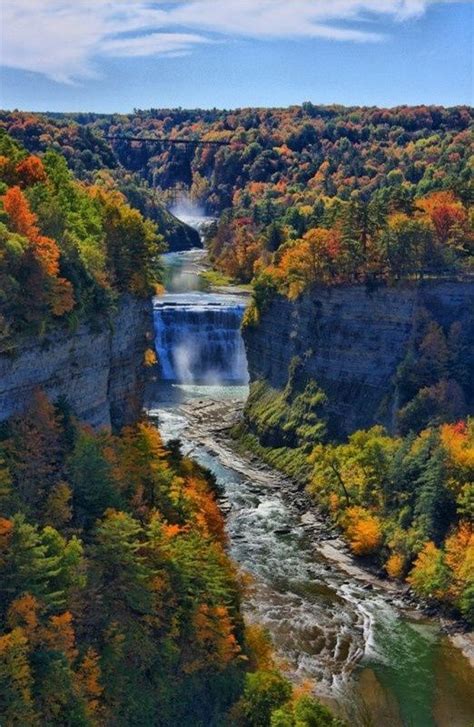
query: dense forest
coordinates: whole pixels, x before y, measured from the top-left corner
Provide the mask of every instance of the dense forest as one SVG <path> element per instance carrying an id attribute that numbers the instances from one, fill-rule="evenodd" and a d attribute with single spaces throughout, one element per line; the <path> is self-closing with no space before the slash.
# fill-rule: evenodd
<path id="1" fill-rule="evenodd" d="M 335 283 L 396 278 L 408 275 L 437 274 L 465 270 L 472 247 L 472 110 L 466 107 L 401 107 L 392 109 L 321 107 L 309 103 L 287 109 L 244 109 L 233 111 L 150 110 L 127 115 L 104 116 L 89 114 L 37 116 L 5 112 L 0 115 L 0 124 L 32 152 L 52 147 L 62 153 L 77 176 L 87 180 L 113 180 L 129 201 L 155 220 L 161 202 L 170 204 L 182 190 L 211 214 L 219 214 L 219 222 L 210 233 L 209 248 L 215 266 L 229 277 L 245 283 L 263 273 L 292 296 L 314 282 Z M 226 142 L 224 147 L 106 140 L 106 135 L 210 140 Z"/>
<path id="2" fill-rule="evenodd" d="M 268 199 L 277 207 L 290 194 L 301 203 L 322 195 L 348 200 L 355 191 L 365 201 L 378 189 L 414 188 L 419 196 L 441 188 L 453 187 L 463 194 L 469 181 L 468 165 L 473 115 L 470 107 L 400 107 L 391 109 L 305 105 L 285 109 L 189 110 L 184 109 L 137 111 L 130 115 L 62 114 L 36 115 L 18 112 L 1 112 L 0 124 L 31 151 L 62 150 L 76 176 L 85 178 L 104 168 L 121 178 L 123 183 L 141 183 L 149 188 L 172 189 L 182 185 L 211 212 L 221 212 L 236 203 L 235 194 L 248 191 L 261 194 L 273 190 Z M 156 137 L 226 141 L 230 145 L 219 147 L 184 146 L 149 142 L 106 141 L 105 135 Z"/>
<path id="3" fill-rule="evenodd" d="M 65 401 L 53 406 L 41 391 L 37 391 L 28 410 L 3 424 L 0 433 L 0 711 L 2 725 L 200 725 L 229 724 L 246 726 L 343 725 L 305 692 L 294 693 L 289 683 L 275 670 L 266 635 L 255 626 L 245 629 L 240 611 L 240 589 L 235 568 L 225 552 L 224 522 L 216 501 L 215 483 L 209 474 L 181 454 L 178 441 L 164 447 L 156 427 L 144 419 L 116 434 L 96 433 L 76 420 Z"/>
<path id="4" fill-rule="evenodd" d="M 153 223 L 127 204 L 122 194 L 111 186 L 100 184 L 91 185 L 75 180 L 61 155 L 53 151 L 46 152 L 41 158 L 28 152 L 2 131 L 0 138 L 0 339 L 3 351 L 15 346 L 20 334 L 40 334 L 62 322 L 72 328 L 81 320 L 90 320 L 109 311 L 118 295 L 127 293 L 147 297 L 155 291 L 159 280 L 159 254 L 165 247 L 164 240 Z"/>

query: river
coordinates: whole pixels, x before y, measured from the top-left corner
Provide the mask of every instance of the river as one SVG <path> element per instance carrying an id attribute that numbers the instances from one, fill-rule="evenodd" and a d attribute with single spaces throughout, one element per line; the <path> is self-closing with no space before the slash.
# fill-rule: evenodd
<path id="1" fill-rule="evenodd" d="M 318 550 L 318 523 L 293 504 L 299 493 L 283 476 L 254 461 L 233 453 L 224 433 L 247 395 L 246 376 L 238 325 L 246 301 L 238 296 L 195 293 L 196 283 L 204 252 L 193 251 L 169 258 L 176 275 L 187 281 L 183 288 L 155 301 L 155 323 L 158 354 L 164 363 L 165 380 L 150 389 L 148 409 L 157 421 L 165 441 L 180 437 L 184 450 L 213 472 L 224 494 L 222 504 L 226 513 L 230 554 L 250 579 L 243 603 L 246 618 L 261 623 L 268 629 L 283 671 L 295 682 L 309 682 L 316 694 L 355 724 L 424 727 L 472 727 L 474 723 L 473 669 L 460 650 L 441 632 L 438 621 L 415 618 L 387 591 L 348 574 Z"/>

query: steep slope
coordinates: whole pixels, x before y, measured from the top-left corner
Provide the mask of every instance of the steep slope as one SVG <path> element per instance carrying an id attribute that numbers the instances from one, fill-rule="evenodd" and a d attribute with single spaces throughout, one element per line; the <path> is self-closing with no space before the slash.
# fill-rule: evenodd
<path id="1" fill-rule="evenodd" d="M 39 387 L 45 390 L 52 401 L 65 397 L 80 419 L 96 427 L 119 428 L 136 420 L 142 405 L 141 393 L 143 373 L 143 357 L 148 335 L 152 330 L 152 316 L 151 303 L 126 296 L 121 300 L 115 313 L 109 318 L 105 317 L 92 328 L 86 324 L 81 325 L 73 334 L 60 329 L 41 339 L 33 337 L 24 340 L 21 347 L 16 354 L 0 355 L 0 420 L 5 420 L 13 414 L 21 413 L 30 402 L 33 392 Z"/>
<path id="2" fill-rule="evenodd" d="M 447 332 L 452 324 L 459 322 L 471 348 L 474 301 L 474 285 L 470 282 L 435 281 L 417 284 L 404 283 L 394 287 L 382 287 L 369 293 L 364 286 L 319 287 L 312 289 L 294 302 L 277 295 L 262 312 L 259 324 L 245 328 L 244 335 L 251 381 L 262 380 L 275 389 L 282 389 L 287 385 L 291 361 L 297 356 L 300 363 L 295 374 L 295 388 L 302 388 L 309 379 L 316 381 L 328 397 L 327 411 L 333 430 L 341 436 L 380 421 L 393 431 L 395 425 L 394 414 L 397 407 L 397 387 L 394 382 L 397 369 L 408 353 L 416 335 L 418 318 L 425 312 Z M 472 407 L 472 400 L 465 405 Z"/>

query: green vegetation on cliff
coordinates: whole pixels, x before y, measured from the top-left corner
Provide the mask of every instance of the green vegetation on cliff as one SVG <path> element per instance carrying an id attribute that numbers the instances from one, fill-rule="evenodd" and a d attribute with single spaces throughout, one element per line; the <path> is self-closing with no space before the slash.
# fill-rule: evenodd
<path id="1" fill-rule="evenodd" d="M 291 363 L 289 379 L 285 389 L 281 391 L 274 390 L 261 381 L 252 383 L 246 404 L 244 421 L 235 428 L 234 433 L 236 440 L 253 451 L 270 464 L 280 469 L 296 479 L 303 479 L 309 475 L 308 455 L 315 443 L 325 439 L 326 427 L 323 419 L 324 405 L 327 398 L 311 379 L 299 390 L 295 388 L 294 376 L 303 368 L 301 360 L 295 359 Z"/>

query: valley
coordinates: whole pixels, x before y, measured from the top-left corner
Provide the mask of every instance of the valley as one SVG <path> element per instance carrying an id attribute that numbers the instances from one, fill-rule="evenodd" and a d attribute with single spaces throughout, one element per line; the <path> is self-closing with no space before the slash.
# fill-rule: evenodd
<path id="1" fill-rule="evenodd" d="M 8 726 L 45 724 L 84 727 L 347 727 L 470 727 L 474 716 L 474 532 L 474 318 L 472 194 L 469 160 L 473 114 L 469 106 L 323 107 L 308 102 L 298 106 L 226 110 L 153 109 L 124 114 L 39 114 L 0 110 L 0 722 Z"/>
<path id="2" fill-rule="evenodd" d="M 314 508 L 314 504 L 299 485 L 263 463 L 256 455 L 238 453 L 229 432 L 240 418 L 248 391 L 241 346 L 229 342 L 227 306 L 241 320 L 246 299 L 217 294 L 188 291 L 165 295 L 155 303 L 156 348 L 162 369 L 158 382 L 147 389 L 147 409 L 166 441 L 179 438 L 185 451 L 214 474 L 220 494 L 220 504 L 225 513 L 230 553 L 249 582 L 246 586 L 243 605 L 246 618 L 264 625 L 268 629 L 282 670 L 297 684 L 310 683 L 312 691 L 342 715 L 360 725 L 368 718 L 375 724 L 405 725 L 411 722 L 424 727 L 465 727 L 474 709 L 470 687 L 474 668 L 462 651 L 456 648 L 442 629 L 439 619 L 429 619 L 416 609 L 416 600 L 407 605 L 406 589 L 372 576 L 355 564 L 334 526 Z M 195 266 L 196 252 L 183 253 L 178 275 L 188 280 Z M 241 335 L 238 320 L 233 325 L 232 340 Z"/>

